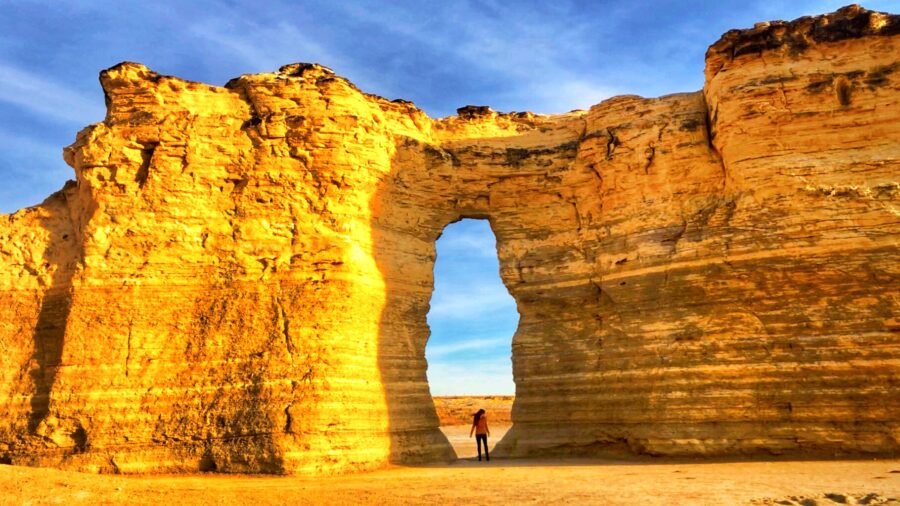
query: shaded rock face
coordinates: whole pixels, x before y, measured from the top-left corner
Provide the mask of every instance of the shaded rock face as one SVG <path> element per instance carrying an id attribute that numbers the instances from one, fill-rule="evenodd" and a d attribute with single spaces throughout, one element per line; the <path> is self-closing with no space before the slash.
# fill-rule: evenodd
<path id="1" fill-rule="evenodd" d="M 100 74 L 109 109 L 105 121 L 84 129 L 64 154 L 77 179 L 36 207 L 0 217 L 0 345 L 5 352 L 0 367 L 0 460 L 105 472 L 218 471 L 284 473 L 327 473 L 453 458 L 429 397 L 424 356 L 436 239 L 447 224 L 466 217 L 487 218 L 495 232 L 502 277 L 521 313 L 511 355 L 517 388 L 512 429 L 496 448 L 496 456 L 577 455 L 895 454 L 900 448 L 900 261 L 900 41 L 897 17 L 850 7 L 829 15 L 729 32 L 708 51 L 704 90 L 658 98 L 616 97 L 591 108 L 562 115 L 499 114 L 485 107 L 466 107 L 456 116 L 434 121 L 409 103 L 366 95 L 323 66 L 294 63 L 275 73 L 242 76 L 219 88 L 158 75 L 139 64 L 123 63 Z"/>

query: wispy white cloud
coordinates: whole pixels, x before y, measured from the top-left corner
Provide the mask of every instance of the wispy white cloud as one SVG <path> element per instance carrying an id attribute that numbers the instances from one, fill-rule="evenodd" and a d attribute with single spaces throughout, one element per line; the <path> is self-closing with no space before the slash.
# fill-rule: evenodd
<path id="1" fill-rule="evenodd" d="M 464 323 L 469 331 L 476 327 L 487 330 L 493 324 L 506 323 L 516 315 L 516 304 L 499 277 L 499 268 L 495 246 L 496 241 L 488 223 L 482 220 L 464 220 L 448 226 L 437 243 L 437 258 L 435 268 L 435 287 L 428 318 L 437 330 L 447 325 L 455 327 Z"/>
<path id="2" fill-rule="evenodd" d="M 493 360 L 468 361 L 459 363 L 440 361 L 430 361 L 428 366 L 427 375 L 432 395 L 515 395 L 515 386 L 512 375 L 512 365 L 510 360 L 497 359 Z"/>
<path id="3" fill-rule="evenodd" d="M 578 64 L 591 58 L 591 23 L 578 20 L 577 16 L 544 16 L 541 9 L 510 9 L 502 5 L 488 6 L 487 10 L 504 15 L 484 15 L 484 2 L 478 6 L 467 2 L 456 4 L 430 17 L 415 16 L 408 10 L 387 4 L 378 9 L 342 4 L 341 8 L 355 20 L 373 24 L 383 31 L 411 39 L 417 44 L 429 47 L 433 53 L 444 55 L 448 60 L 455 59 L 505 82 L 506 90 L 496 94 L 504 103 L 541 112 L 562 112 L 577 108 L 585 108 L 615 94 L 616 90 L 577 70 Z M 435 25 L 433 20 L 441 20 L 445 25 Z"/>
<path id="4" fill-rule="evenodd" d="M 216 16 L 209 17 L 197 22 L 190 27 L 189 32 L 194 37 L 228 52 L 241 61 L 247 72 L 269 72 L 277 70 L 282 65 L 296 61 L 299 57 L 311 62 L 316 62 L 336 66 L 345 60 L 301 32 L 297 27 L 286 22 L 282 22 L 269 26 L 242 19 L 238 13 L 226 9 Z"/>
<path id="5" fill-rule="evenodd" d="M 502 284 L 498 283 L 485 282 L 474 284 L 464 284 L 457 286 L 449 287 L 436 291 L 431 302 L 431 308 L 428 314 L 429 321 L 445 319 L 460 319 L 471 320 L 495 313 L 502 310 L 515 311 L 515 302 Z"/>
<path id="6" fill-rule="evenodd" d="M 0 153 L 4 154 L 0 162 L 0 171 L 7 180 L 0 188 L 0 213 L 11 213 L 21 208 L 37 204 L 48 195 L 61 187 L 64 181 L 73 177 L 72 171 L 63 160 L 60 146 L 44 140 L 0 129 Z"/>
<path id="7" fill-rule="evenodd" d="M 23 108 L 32 113 L 37 114 L 56 120 L 79 125 L 86 125 L 103 119 L 105 112 L 102 98 L 85 95 L 69 88 L 45 76 L 23 69 L 11 64 L 0 61 L 0 101 Z"/>
<path id="8" fill-rule="evenodd" d="M 511 345 L 511 336 L 504 338 L 476 338 L 463 341 L 432 345 L 426 347 L 426 357 L 439 359 L 464 352 L 493 350 L 505 347 L 508 349 Z"/>
<path id="9" fill-rule="evenodd" d="M 64 164 L 62 153 L 62 147 L 53 144 L 43 139 L 33 137 L 11 132 L 0 127 L 0 149 L 4 152 L 12 155 L 18 160 L 26 159 L 32 162 L 36 166 L 40 165 L 57 163 Z"/>
<path id="10" fill-rule="evenodd" d="M 491 232 L 480 229 L 472 229 L 460 231 L 454 228 L 451 233 L 447 233 L 438 239 L 436 246 L 439 255 L 465 255 L 466 257 L 493 258 L 497 258 L 496 242 Z"/>
<path id="11" fill-rule="evenodd" d="M 560 82 L 554 82 L 532 86 L 530 96 L 538 101 L 546 111 L 565 112 L 576 109 L 587 109 L 600 102 L 617 94 L 614 89 L 597 83 L 572 77 L 571 79 Z"/>
<path id="12" fill-rule="evenodd" d="M 435 270 L 435 289 L 427 319 L 433 332 L 425 351 L 429 364 L 428 374 L 433 394 L 440 395 L 487 394 L 512 394 L 514 390 L 510 361 L 512 336 L 515 331 L 517 315 L 515 302 L 499 278 L 496 241 L 487 221 L 480 220 L 465 220 L 447 226 L 437 244 L 438 255 Z"/>

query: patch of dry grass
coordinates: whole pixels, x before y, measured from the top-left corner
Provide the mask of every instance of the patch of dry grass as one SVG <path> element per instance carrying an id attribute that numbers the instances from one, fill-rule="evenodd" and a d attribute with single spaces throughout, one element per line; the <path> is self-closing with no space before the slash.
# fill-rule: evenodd
<path id="1" fill-rule="evenodd" d="M 478 409 L 485 409 L 489 422 L 499 425 L 507 425 L 511 423 L 511 412 L 514 396 L 435 396 L 434 403 L 441 426 L 470 425 L 474 414 Z"/>

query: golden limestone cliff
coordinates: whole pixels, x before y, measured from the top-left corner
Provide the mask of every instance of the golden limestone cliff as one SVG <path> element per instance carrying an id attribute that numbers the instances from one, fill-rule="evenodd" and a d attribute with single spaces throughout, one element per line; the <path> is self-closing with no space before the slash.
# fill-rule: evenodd
<path id="1" fill-rule="evenodd" d="M 729 32 L 708 50 L 704 90 L 652 99 L 624 95 L 565 115 L 501 114 L 484 107 L 465 107 L 455 117 L 433 120 L 411 104 L 367 95 L 321 65 L 293 64 L 275 73 L 244 75 L 219 88 L 159 75 L 136 63 L 122 63 L 100 74 L 109 109 L 105 121 L 82 130 L 64 153 L 77 178 L 38 206 L 0 217 L 0 407 L 0 460 L 103 472 L 223 471 L 228 472 L 327 473 L 454 458 L 441 432 L 428 389 L 424 353 L 436 241 L 445 225 L 465 217 L 488 218 L 496 236 L 502 276 L 522 315 L 511 349 L 517 390 L 512 426 L 495 455 L 896 455 L 900 442 L 900 17 L 849 7 L 829 15 Z"/>

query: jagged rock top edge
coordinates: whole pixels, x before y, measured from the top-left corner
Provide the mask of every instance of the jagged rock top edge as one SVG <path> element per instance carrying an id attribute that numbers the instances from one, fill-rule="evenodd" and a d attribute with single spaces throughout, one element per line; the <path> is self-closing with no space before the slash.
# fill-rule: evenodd
<path id="1" fill-rule="evenodd" d="M 723 66 L 723 61 L 729 61 L 744 55 L 760 54 L 765 51 L 784 48 L 793 53 L 800 53 L 817 43 L 837 42 L 842 40 L 872 36 L 882 36 L 900 34 L 900 15 L 866 9 L 857 4 L 851 4 L 831 13 L 814 16 L 805 16 L 789 21 L 778 20 L 758 23 L 751 29 L 732 29 L 722 35 L 706 52 L 707 66 L 706 73 L 707 79 L 716 74 Z M 160 74 L 137 62 L 125 61 L 100 72 L 100 82 L 106 91 L 105 79 L 129 67 L 134 69 L 139 76 L 154 82 L 164 79 L 176 80 L 189 85 L 224 91 L 239 88 L 241 81 L 247 78 L 271 75 L 282 79 L 289 78 L 314 79 L 318 82 L 338 80 L 366 96 L 388 107 L 407 109 L 409 113 L 430 116 L 410 101 L 403 99 L 390 99 L 362 91 L 348 79 L 337 74 L 330 68 L 317 63 L 296 62 L 281 66 L 277 72 L 245 74 L 230 80 L 222 87 Z M 436 122 L 457 120 L 476 121 L 497 116 L 513 119 L 547 118 L 583 114 L 584 110 L 576 109 L 567 113 L 497 112 L 487 106 L 466 105 L 457 109 L 457 115 L 438 118 Z M 626 94 L 610 97 L 592 106 L 591 109 L 607 103 L 625 98 L 644 98 L 639 96 Z"/>
<path id="2" fill-rule="evenodd" d="M 99 79 L 102 87 L 107 94 L 114 82 L 128 74 L 135 78 L 154 83 L 169 80 L 182 83 L 188 87 L 201 87 L 217 92 L 238 92 L 246 80 L 255 78 L 290 79 L 314 80 L 318 84 L 323 84 L 329 81 L 339 81 L 363 95 L 387 107 L 405 109 L 412 114 L 419 114 L 431 117 L 411 101 L 399 98 L 389 99 L 382 96 L 362 91 L 350 80 L 337 74 L 327 66 L 317 63 L 297 62 L 283 65 L 276 71 L 247 74 L 231 79 L 222 86 L 218 86 L 170 75 L 160 74 L 140 62 L 123 61 L 100 72 Z M 452 120 L 475 121 L 497 117 L 505 117 L 513 119 L 549 118 L 584 113 L 584 110 L 574 110 L 567 113 L 544 114 L 529 112 L 498 112 L 487 106 L 466 105 L 457 109 L 457 114 L 436 119 L 437 122 Z M 107 95 L 107 106 L 110 101 Z"/>
<path id="3" fill-rule="evenodd" d="M 783 48 L 792 53 L 799 54 L 815 44 L 832 42 L 863 37 L 894 35 L 900 33 L 900 15 L 866 9 L 857 4 L 852 4 L 841 8 L 834 12 L 815 16 L 805 16 L 789 21 L 780 20 L 758 23 L 753 28 L 729 30 L 708 48 L 706 55 L 708 64 L 711 56 L 719 56 L 729 61 L 747 54 L 760 54 L 765 51 Z M 707 75 L 715 74 L 721 67 L 707 69 Z"/>

